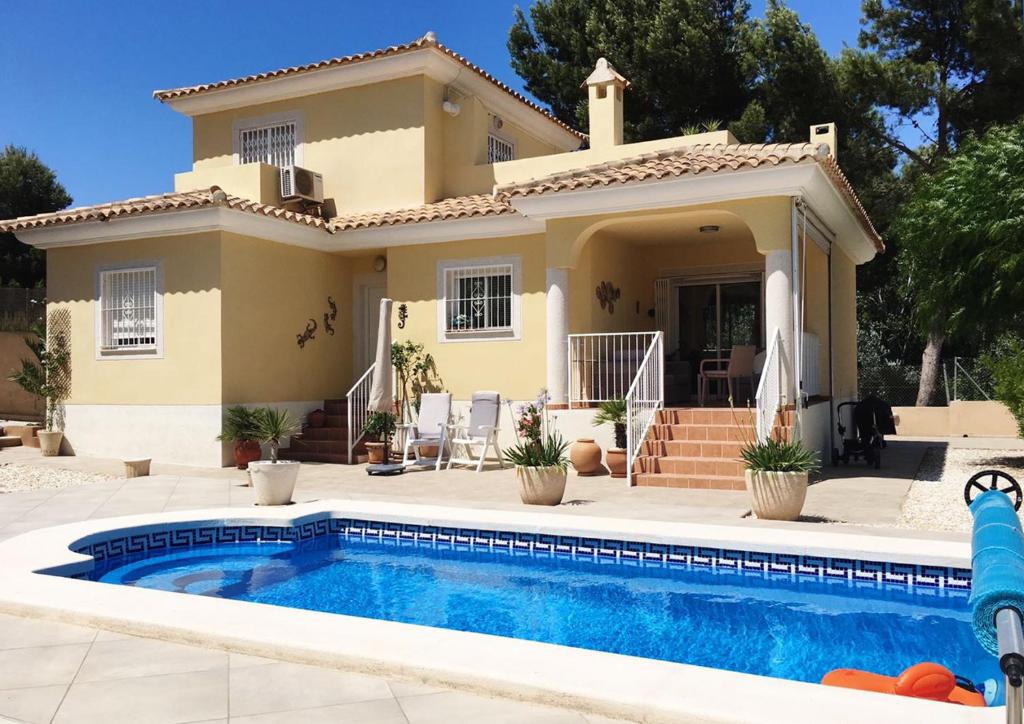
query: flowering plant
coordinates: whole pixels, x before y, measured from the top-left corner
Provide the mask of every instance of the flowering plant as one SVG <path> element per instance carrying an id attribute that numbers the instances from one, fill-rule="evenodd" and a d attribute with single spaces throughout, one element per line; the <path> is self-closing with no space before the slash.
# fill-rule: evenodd
<path id="1" fill-rule="evenodd" d="M 541 390 L 536 400 L 530 403 L 519 405 L 514 416 L 515 422 L 515 429 L 518 437 L 525 440 L 530 445 L 539 446 L 545 425 L 545 412 L 549 397 L 546 390 Z"/>

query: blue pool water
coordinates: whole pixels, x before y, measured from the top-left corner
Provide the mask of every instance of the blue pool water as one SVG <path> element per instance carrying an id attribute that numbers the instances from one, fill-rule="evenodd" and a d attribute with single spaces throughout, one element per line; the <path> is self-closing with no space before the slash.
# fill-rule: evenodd
<path id="1" fill-rule="evenodd" d="M 89 576 L 97 581 L 476 632 L 816 683 L 831 668 L 856 668 L 894 675 L 914 663 L 931 659 L 974 681 L 998 677 L 998 663 L 976 643 L 969 622 L 966 592 L 722 569 L 652 566 L 486 549 L 366 540 L 339 534 L 296 543 L 245 543 L 203 546 L 104 559 Z"/>

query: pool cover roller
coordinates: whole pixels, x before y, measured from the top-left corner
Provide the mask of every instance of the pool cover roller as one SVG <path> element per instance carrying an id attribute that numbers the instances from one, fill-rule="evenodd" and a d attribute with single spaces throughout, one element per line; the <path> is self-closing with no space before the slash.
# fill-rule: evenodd
<path id="1" fill-rule="evenodd" d="M 975 635 L 984 648 L 994 655 L 1000 655 L 995 615 L 1002 609 L 1011 609 L 1024 616 L 1024 534 L 1012 503 L 1006 495 L 995 489 L 980 494 L 969 507 L 974 519 L 972 541 L 972 590 L 970 601 Z"/>

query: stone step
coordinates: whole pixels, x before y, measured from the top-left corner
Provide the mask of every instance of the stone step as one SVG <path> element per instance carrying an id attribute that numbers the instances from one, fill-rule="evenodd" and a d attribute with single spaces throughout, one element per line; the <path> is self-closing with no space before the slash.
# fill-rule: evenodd
<path id="1" fill-rule="evenodd" d="M 308 427 L 303 429 L 302 433 L 292 437 L 299 437 L 306 440 L 345 440 L 347 443 L 347 427 L 343 426 L 339 427 L 325 427 L 318 428 Z"/>
<path id="2" fill-rule="evenodd" d="M 325 427 L 347 427 L 348 422 L 347 419 L 347 413 L 335 414 L 327 413 Z"/>
<path id="3" fill-rule="evenodd" d="M 681 488 L 686 489 L 715 490 L 745 490 L 745 483 L 743 479 L 728 476 L 684 475 L 665 473 L 643 473 L 633 476 L 636 486 Z"/>
<path id="4" fill-rule="evenodd" d="M 738 459 L 743 443 L 735 442 L 720 442 L 677 440 L 664 440 L 648 439 L 642 444 L 641 455 L 650 456 L 664 456 L 697 457 L 719 459 Z"/>
<path id="5" fill-rule="evenodd" d="M 295 451 L 290 448 L 282 449 L 279 453 L 280 459 L 304 462 L 312 462 L 342 464 L 348 464 L 347 451 L 340 454 L 330 453 L 304 452 Z"/>
<path id="6" fill-rule="evenodd" d="M 347 416 L 347 402 L 334 400 L 335 401 L 325 401 L 324 410 L 328 416 Z"/>
<path id="7" fill-rule="evenodd" d="M 20 436 L 12 435 L 0 435 L 0 448 L 22 446 L 22 441 Z"/>
<path id="8" fill-rule="evenodd" d="M 729 408 L 697 408 L 683 407 L 681 408 L 667 408 L 657 411 L 655 422 L 665 424 L 691 424 L 734 425 L 753 428 L 756 421 L 756 412 L 745 407 Z M 783 426 L 791 426 L 794 421 L 794 410 L 785 410 L 780 413 L 777 423 Z"/>
<path id="9" fill-rule="evenodd" d="M 744 443 L 755 438 L 754 428 L 742 428 L 732 425 L 653 424 L 647 438 L 661 441 L 674 440 Z"/>
<path id="10" fill-rule="evenodd" d="M 742 462 L 735 460 L 680 456 L 666 456 L 662 457 L 648 456 L 640 456 L 634 462 L 634 473 L 667 473 L 675 475 L 721 477 L 725 477 L 743 480 L 744 466 Z"/>
<path id="11" fill-rule="evenodd" d="M 293 436 L 290 443 L 289 449 L 295 452 L 310 452 L 334 454 L 347 454 L 347 440 L 317 440 L 305 439 L 300 436 Z"/>

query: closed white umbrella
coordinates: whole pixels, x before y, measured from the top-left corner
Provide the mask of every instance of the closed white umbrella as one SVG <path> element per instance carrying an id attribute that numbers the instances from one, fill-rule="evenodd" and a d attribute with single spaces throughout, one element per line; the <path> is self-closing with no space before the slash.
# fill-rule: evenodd
<path id="1" fill-rule="evenodd" d="M 392 300 L 384 297 L 380 302 L 379 320 L 375 364 L 367 408 L 368 411 L 394 412 L 393 387 L 393 368 L 391 358 L 391 314 Z"/>

